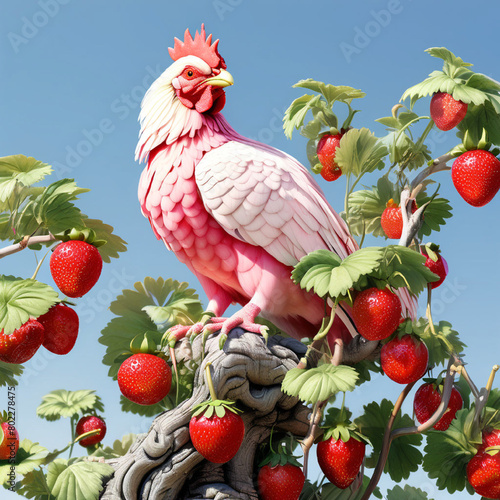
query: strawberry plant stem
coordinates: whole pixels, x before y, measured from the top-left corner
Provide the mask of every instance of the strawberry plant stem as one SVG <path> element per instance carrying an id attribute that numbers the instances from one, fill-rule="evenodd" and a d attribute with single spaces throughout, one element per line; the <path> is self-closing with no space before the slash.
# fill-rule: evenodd
<path id="1" fill-rule="evenodd" d="M 210 393 L 210 394 L 212 401 L 216 401 L 217 397 L 213 383 L 210 370 L 211 363 L 209 362 L 208 362 L 205 367 L 205 374 Z"/>
<path id="2" fill-rule="evenodd" d="M 48 243 L 56 240 L 56 238 L 51 234 L 47 235 L 37 236 L 27 238 L 27 239 L 15 244 L 7 246 L 1 249 L 0 250 L 0 258 L 13 254 L 25 249 L 28 245 L 33 244 Z"/>
<path id="3" fill-rule="evenodd" d="M 368 500 L 375 489 L 379 481 L 387 460 L 391 444 L 394 439 L 401 436 L 412 434 L 422 433 L 430 429 L 443 416 L 447 409 L 453 386 L 454 377 L 458 370 L 455 364 L 461 367 L 461 362 L 453 355 L 448 362 L 447 373 L 444 384 L 441 402 L 434 414 L 427 421 L 420 425 L 411 427 L 392 430 L 395 419 L 404 401 L 416 382 L 407 385 L 400 395 L 396 402 L 385 430 L 382 447 L 377 465 L 370 481 L 361 499 L 362 500 Z"/>

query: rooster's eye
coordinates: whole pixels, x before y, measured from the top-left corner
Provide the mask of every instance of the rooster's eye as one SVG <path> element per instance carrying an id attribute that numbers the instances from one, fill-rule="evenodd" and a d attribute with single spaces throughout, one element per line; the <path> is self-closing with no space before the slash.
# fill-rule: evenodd
<path id="1" fill-rule="evenodd" d="M 194 73 L 192 70 L 188 70 L 187 72 L 187 76 L 189 77 L 193 77 Z"/>

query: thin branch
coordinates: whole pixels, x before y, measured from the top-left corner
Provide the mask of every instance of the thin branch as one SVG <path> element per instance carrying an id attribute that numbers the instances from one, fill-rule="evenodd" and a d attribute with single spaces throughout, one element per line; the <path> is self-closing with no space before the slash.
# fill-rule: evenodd
<path id="1" fill-rule="evenodd" d="M 442 397 L 440 404 L 432 416 L 425 422 L 418 426 L 396 429 L 391 434 L 391 440 L 401 436 L 422 433 L 432 428 L 442 417 L 447 410 L 453 387 L 454 377 L 457 372 L 456 366 L 453 364 L 460 361 L 454 356 L 452 356 L 448 363 L 447 373 L 444 381 Z"/>
<path id="2" fill-rule="evenodd" d="M 435 173 L 442 171 L 451 170 L 451 168 L 447 164 L 447 162 L 454 158 L 451 154 L 447 153 L 434 160 L 430 166 L 426 167 L 423 171 L 419 173 L 411 183 L 411 187 L 412 191 L 423 182 L 426 178 Z"/>
<path id="3" fill-rule="evenodd" d="M 457 370 L 454 364 L 461 361 L 453 355 L 448 362 L 447 373 L 444 383 L 442 398 L 441 402 L 435 413 L 431 416 L 429 420 L 420 425 L 392 430 L 395 419 L 404 401 L 416 382 L 407 385 L 400 395 L 394 407 L 385 430 L 381 452 L 374 472 L 365 492 L 360 500 L 368 500 L 375 489 L 379 481 L 387 460 L 392 442 L 395 438 L 406 435 L 421 433 L 427 431 L 438 421 L 442 418 L 447 409 L 453 386 L 454 376 Z"/>
<path id="4" fill-rule="evenodd" d="M 396 417 L 404 401 L 416 382 L 407 385 L 401 393 L 394 407 L 386 427 L 384 434 L 382 447 L 377 465 L 366 489 L 361 499 L 362 500 L 368 500 L 375 489 L 379 481 L 387 460 L 392 440 L 391 436 L 392 427 Z"/>
<path id="5" fill-rule="evenodd" d="M 52 234 L 48 234 L 50 235 L 35 236 L 23 239 L 21 242 L 0 249 L 0 258 L 16 253 L 23 250 L 30 245 L 38 244 L 43 243 L 48 243 L 57 240 Z"/>

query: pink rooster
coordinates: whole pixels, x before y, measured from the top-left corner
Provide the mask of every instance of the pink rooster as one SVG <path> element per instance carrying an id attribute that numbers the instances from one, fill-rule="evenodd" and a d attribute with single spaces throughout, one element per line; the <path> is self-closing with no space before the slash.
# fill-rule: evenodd
<path id="1" fill-rule="evenodd" d="M 254 333 L 262 331 L 262 326 L 255 323 L 256 316 L 261 315 L 292 336 L 299 338 L 316 335 L 325 312 L 324 302 L 318 297 L 299 288 L 290 278 L 291 269 L 301 258 L 313 250 L 327 249 L 344 258 L 357 249 L 357 244 L 350 235 L 344 222 L 328 203 L 319 187 L 305 167 L 292 157 L 276 149 L 241 136 L 228 123 L 220 112 L 225 104 L 225 88 L 234 82 L 218 49 L 218 39 L 212 44 L 212 34 L 207 39 L 203 25 L 193 38 L 187 29 L 183 43 L 178 38 L 169 52 L 174 62 L 152 85 L 144 97 L 140 115 L 141 131 L 135 157 L 148 163 L 141 176 L 138 193 L 143 213 L 148 218 L 155 233 L 198 278 L 209 300 L 207 311 L 216 316 L 206 325 L 200 324 L 175 328 L 175 340 L 189 333 L 199 333 L 204 327 L 212 331 L 221 329 L 224 334 L 238 325 Z M 356 332 L 344 308 L 338 307 L 335 322 L 329 334 L 329 340 L 340 337 L 348 342 Z M 229 318 L 221 317 L 232 302 L 244 306 Z"/>

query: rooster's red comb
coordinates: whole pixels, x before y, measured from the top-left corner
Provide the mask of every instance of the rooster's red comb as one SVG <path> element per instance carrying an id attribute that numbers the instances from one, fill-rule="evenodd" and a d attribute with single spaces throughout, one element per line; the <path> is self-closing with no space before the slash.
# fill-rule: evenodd
<path id="1" fill-rule="evenodd" d="M 183 42 L 176 37 L 174 41 L 174 48 L 169 48 L 169 53 L 172 59 L 175 61 L 182 57 L 193 55 L 202 59 L 213 68 L 221 69 L 225 69 L 226 67 L 225 61 L 219 53 L 217 47 L 219 42 L 218 38 L 213 44 L 211 33 L 207 38 L 206 36 L 204 24 L 202 24 L 200 32 L 196 31 L 194 40 L 188 29 L 186 29 Z"/>

